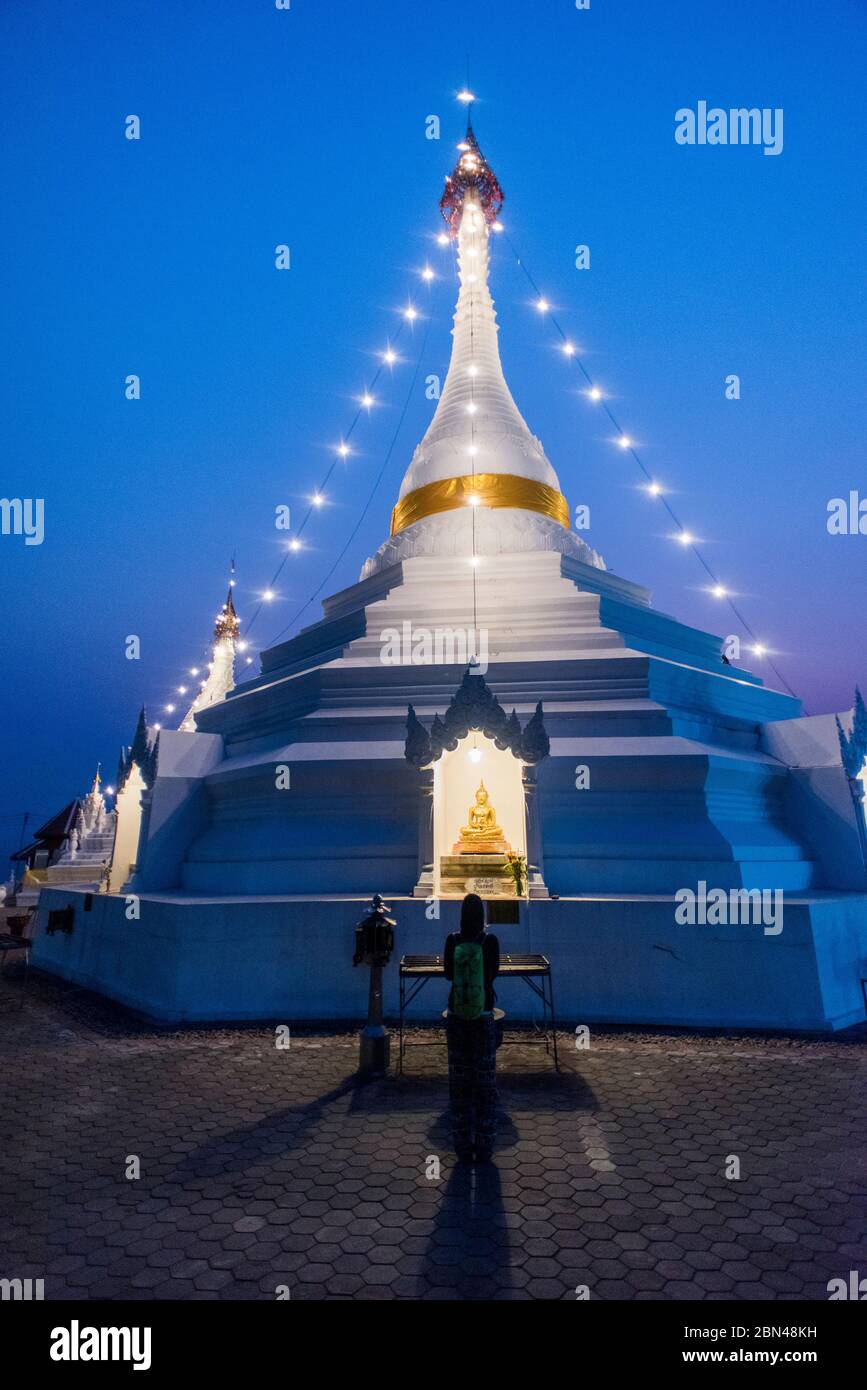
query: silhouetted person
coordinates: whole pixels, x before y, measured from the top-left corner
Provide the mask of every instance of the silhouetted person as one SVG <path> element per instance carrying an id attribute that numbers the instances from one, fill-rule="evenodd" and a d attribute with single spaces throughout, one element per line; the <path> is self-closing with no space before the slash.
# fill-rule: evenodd
<path id="1" fill-rule="evenodd" d="M 444 953 L 444 973 L 452 985 L 448 1000 L 447 1035 L 450 1099 L 455 1151 L 461 1161 L 489 1162 L 493 1150 L 497 1096 L 496 1085 L 496 1040 L 493 1010 L 495 997 L 493 986 L 500 964 L 499 941 L 485 931 L 484 904 L 476 894 L 468 894 L 462 902 L 460 932 L 447 936 Z"/>

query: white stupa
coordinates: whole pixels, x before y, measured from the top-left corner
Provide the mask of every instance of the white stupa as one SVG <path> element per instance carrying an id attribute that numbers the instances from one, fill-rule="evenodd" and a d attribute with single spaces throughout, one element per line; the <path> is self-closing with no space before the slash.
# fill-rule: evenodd
<path id="1" fill-rule="evenodd" d="M 33 960 L 165 1020 L 352 1017 L 362 997 L 351 965 L 353 928 L 374 890 L 393 900 L 401 954 L 438 952 L 471 888 L 521 918 L 499 929 L 505 951 L 541 951 L 552 960 L 561 1015 L 569 1020 L 834 1029 L 864 1019 L 863 961 L 867 956 L 867 902 L 858 808 L 842 765 L 833 715 L 803 720 L 798 700 L 720 658 L 721 636 L 692 628 L 653 608 L 648 588 L 611 572 L 573 530 L 558 475 L 518 410 L 503 376 L 488 277 L 502 192 L 470 129 L 440 205 L 460 251 L 460 284 L 448 374 L 434 416 L 408 466 L 385 538 L 356 583 L 324 600 L 320 620 L 260 653 L 260 671 L 234 686 L 235 614 L 230 594 L 217 626 L 210 674 L 178 730 L 140 729 L 142 783 L 124 783 L 141 809 L 136 845 L 124 837 L 101 908 L 73 938 L 38 931 Z M 675 906 L 684 890 L 785 901 L 785 926 L 776 922 L 678 924 Z M 384 979 L 388 1007 L 398 1004 L 395 966 Z M 509 994 L 510 1016 L 528 1016 L 521 992 Z M 132 892 L 141 912 L 131 928 L 123 893 Z M 75 900 L 52 889 L 44 908 Z M 430 991 L 427 1011 L 438 1015 L 444 998 Z"/>

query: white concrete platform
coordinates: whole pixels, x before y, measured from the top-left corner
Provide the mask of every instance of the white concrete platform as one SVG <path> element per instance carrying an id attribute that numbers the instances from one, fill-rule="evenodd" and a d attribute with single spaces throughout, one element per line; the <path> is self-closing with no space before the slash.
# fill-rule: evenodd
<path id="1" fill-rule="evenodd" d="M 821 1032 L 837 1031 L 865 1019 L 862 977 L 867 976 L 867 894 L 824 892 L 784 897 L 783 931 L 768 936 L 761 926 L 679 926 L 673 896 L 595 896 L 523 903 L 520 925 L 496 927 L 503 951 L 540 951 L 551 959 L 558 1016 L 563 1024 L 609 1022 Z M 127 899 L 119 895 L 95 896 L 87 913 L 82 892 L 55 889 L 41 895 L 32 959 L 35 966 L 104 994 L 154 1019 L 180 1023 L 268 1019 L 282 1022 L 360 1018 L 367 1003 L 367 974 L 352 967 L 353 929 L 368 903 L 362 895 L 220 897 L 167 893 L 142 896 L 139 920 L 126 920 Z M 441 901 L 439 921 L 428 921 L 423 899 L 390 897 L 397 923 L 395 955 L 385 973 L 386 1009 L 393 1018 L 398 1008 L 398 958 L 404 954 L 438 952 L 458 920 L 459 902 Z M 499 1001 L 512 1019 L 534 1019 L 536 1002 L 519 980 L 502 983 Z M 421 995 L 411 1017 L 434 1019 L 445 1004 L 445 982 L 433 981 Z M 47 911 L 71 903 L 76 909 L 73 934 L 46 935 Z"/>

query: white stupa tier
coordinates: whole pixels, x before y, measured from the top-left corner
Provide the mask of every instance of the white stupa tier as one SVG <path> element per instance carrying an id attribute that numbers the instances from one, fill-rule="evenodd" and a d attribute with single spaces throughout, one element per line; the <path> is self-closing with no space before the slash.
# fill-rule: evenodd
<path id="1" fill-rule="evenodd" d="M 71 937 L 38 929 L 33 961 L 162 1019 L 345 1018 L 357 1015 L 367 986 L 352 968 L 352 930 L 374 890 L 393 897 L 400 953 L 440 953 L 469 881 L 484 895 L 500 896 L 496 874 L 454 881 L 454 847 L 481 775 L 513 852 L 526 854 L 529 890 L 518 925 L 497 927 L 505 950 L 543 951 L 551 960 L 563 1020 L 835 1029 L 865 1018 L 861 981 L 867 946 L 863 819 L 842 767 L 833 716 L 801 719 L 799 702 L 720 656 L 721 636 L 696 630 L 652 608 L 648 589 L 614 574 L 575 536 L 557 475 L 517 409 L 502 374 L 489 282 L 489 231 L 502 200 L 500 187 L 470 133 L 443 200 L 459 248 L 461 280 L 449 373 L 433 419 L 409 464 L 386 539 L 354 585 L 324 600 L 321 620 L 261 653 L 261 671 L 234 687 L 220 664 L 179 730 L 155 732 L 155 771 L 144 780 L 137 851 L 125 841 L 119 874 L 142 905 L 133 930 L 114 891 Z M 678 923 L 677 894 L 702 891 L 786 900 L 783 920 Z M 496 701 L 505 728 L 475 717 L 482 700 Z M 395 962 L 385 974 L 386 1007 L 398 1007 Z M 528 1016 L 520 990 L 508 995 L 509 1017 Z M 438 1016 L 445 998 L 430 986 L 425 1016 Z M 467 670 L 471 645 L 484 659 L 484 678 Z M 75 900 L 52 889 L 44 909 Z"/>

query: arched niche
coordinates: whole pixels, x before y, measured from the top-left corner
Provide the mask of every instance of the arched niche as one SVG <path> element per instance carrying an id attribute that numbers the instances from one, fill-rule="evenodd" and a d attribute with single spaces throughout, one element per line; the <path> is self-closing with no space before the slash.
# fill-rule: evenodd
<path id="1" fill-rule="evenodd" d="M 436 896 L 463 895 L 441 880 L 441 857 L 451 855 L 461 829 L 467 822 L 470 807 L 474 805 L 476 791 L 483 780 L 499 824 L 512 850 L 527 857 L 527 829 L 523 763 L 509 750 L 498 749 L 493 741 L 479 732 L 470 732 L 454 750 L 445 750 L 433 768 L 433 801 L 434 879 Z"/>

